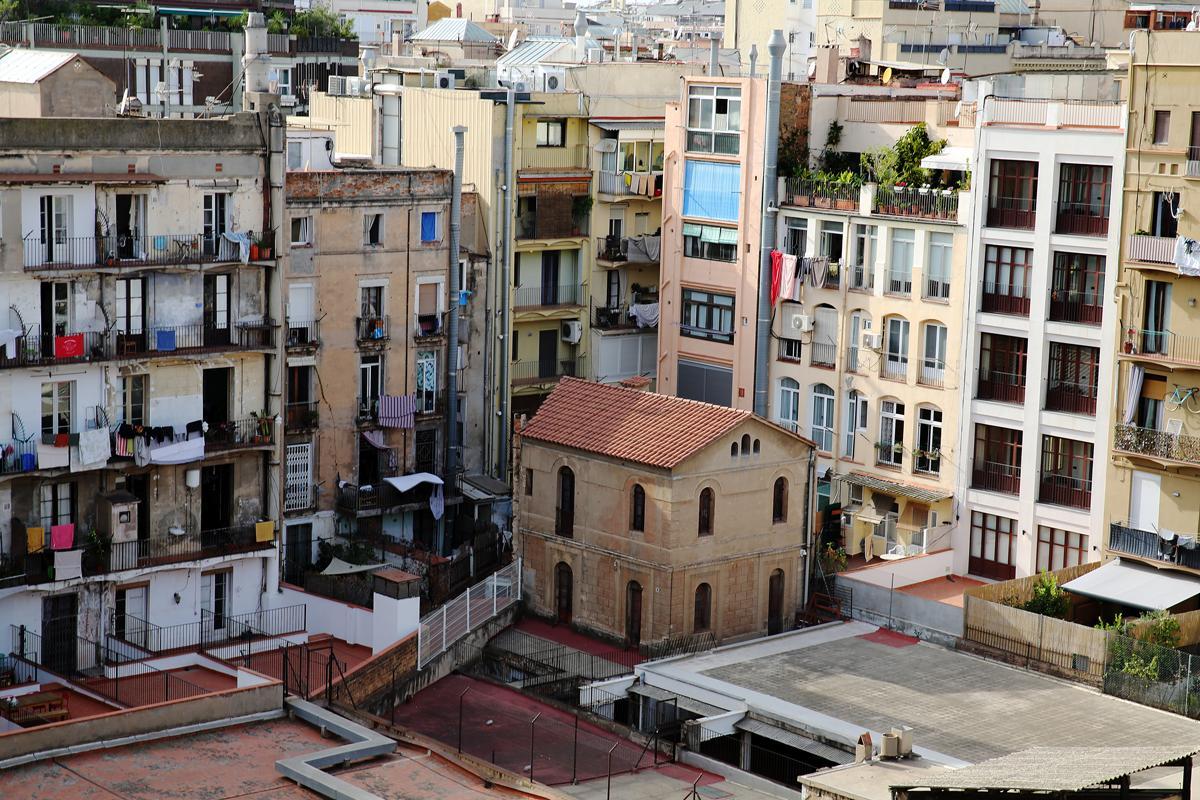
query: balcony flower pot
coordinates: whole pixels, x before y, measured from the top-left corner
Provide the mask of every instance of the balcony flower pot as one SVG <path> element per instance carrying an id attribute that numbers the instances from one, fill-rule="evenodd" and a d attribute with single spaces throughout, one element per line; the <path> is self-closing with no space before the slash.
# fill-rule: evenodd
<path id="1" fill-rule="evenodd" d="M 255 261 L 260 260 L 260 246 L 256 243 L 252 243 L 250 246 L 250 260 Z"/>
<path id="2" fill-rule="evenodd" d="M 856 209 L 857 203 L 851 199 L 838 199 L 835 204 L 836 208 L 840 210 L 852 211 Z"/>

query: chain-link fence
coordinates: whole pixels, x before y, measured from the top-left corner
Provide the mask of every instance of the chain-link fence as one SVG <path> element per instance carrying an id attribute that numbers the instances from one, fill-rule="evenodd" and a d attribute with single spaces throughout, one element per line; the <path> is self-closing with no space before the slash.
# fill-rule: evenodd
<path id="1" fill-rule="evenodd" d="M 1103 692 L 1111 695 L 1195 718 L 1200 718 L 1200 664 L 1193 654 L 1124 635 L 1110 634 L 1108 645 L 1108 656 L 1103 679 Z"/>

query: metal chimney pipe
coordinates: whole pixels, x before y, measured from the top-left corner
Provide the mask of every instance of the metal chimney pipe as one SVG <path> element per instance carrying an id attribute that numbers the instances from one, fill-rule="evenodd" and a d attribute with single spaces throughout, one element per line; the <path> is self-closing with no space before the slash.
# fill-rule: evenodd
<path id="1" fill-rule="evenodd" d="M 454 126 L 452 130 L 455 142 L 455 166 L 453 171 L 449 231 L 450 284 L 448 318 L 447 389 L 446 415 L 447 425 L 447 451 L 445 475 L 452 494 L 457 485 L 455 478 L 459 466 L 458 452 L 461 444 L 458 440 L 457 380 L 459 340 L 459 287 L 463 285 L 461 273 L 460 244 L 462 181 L 464 165 L 464 135 L 467 130 L 466 126 Z"/>
<path id="2" fill-rule="evenodd" d="M 719 43 L 717 39 L 710 39 L 710 50 L 709 69 L 708 73 L 711 77 L 717 75 L 719 67 Z"/>
<path id="3" fill-rule="evenodd" d="M 770 58 L 767 82 L 767 97 L 765 127 L 764 158 L 758 309 L 756 340 L 754 397 L 753 410 L 758 416 L 767 417 L 768 407 L 768 355 L 771 318 L 771 253 L 776 243 L 777 191 L 777 166 L 779 135 L 779 113 L 781 90 L 782 58 L 786 48 L 786 42 L 780 29 L 774 29 L 767 47 Z"/>
<path id="4" fill-rule="evenodd" d="M 756 66 L 758 57 L 758 53 L 756 44 L 752 44 L 749 53 L 749 77 L 754 78 L 756 75 Z"/>
<path id="5" fill-rule="evenodd" d="M 500 326 L 502 347 L 498 359 L 500 375 L 499 381 L 500 407 L 500 451 L 497 455 L 495 477 L 502 481 L 507 480 L 509 459 L 511 455 L 512 439 L 510 404 L 511 387 L 510 378 L 511 328 L 511 282 L 513 251 L 510 232 L 514 213 L 515 182 L 514 157 L 514 114 L 515 94 L 511 85 L 507 88 L 506 103 L 504 153 L 504 208 L 502 217 L 500 254 L 502 263 L 500 284 L 497 288 L 497 298 L 500 303 Z"/>

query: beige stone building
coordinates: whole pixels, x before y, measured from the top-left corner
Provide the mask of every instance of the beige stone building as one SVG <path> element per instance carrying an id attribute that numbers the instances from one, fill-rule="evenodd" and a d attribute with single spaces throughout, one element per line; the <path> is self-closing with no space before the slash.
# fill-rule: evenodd
<path id="1" fill-rule="evenodd" d="M 516 551 L 523 558 L 526 603 L 533 612 L 633 644 L 710 631 L 719 639 L 773 633 L 788 629 L 805 596 L 806 552 L 811 529 L 813 448 L 809 441 L 741 410 L 570 378 L 561 381 L 514 443 Z"/>

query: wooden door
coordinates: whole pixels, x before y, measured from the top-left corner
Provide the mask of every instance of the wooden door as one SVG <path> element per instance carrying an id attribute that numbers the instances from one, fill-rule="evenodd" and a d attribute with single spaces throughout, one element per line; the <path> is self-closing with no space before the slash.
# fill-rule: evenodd
<path id="1" fill-rule="evenodd" d="M 626 646 L 635 648 L 640 645 L 642 608 L 642 588 L 637 581 L 630 581 L 627 586 L 625 630 Z"/>
<path id="2" fill-rule="evenodd" d="M 573 578 L 570 566 L 563 562 L 559 562 L 555 570 L 556 619 L 559 623 L 569 624 L 572 618 Z"/>
<path id="3" fill-rule="evenodd" d="M 777 569 L 770 575 L 769 584 L 768 635 L 772 635 L 782 632 L 784 628 L 783 616 L 784 600 L 784 574 L 782 570 Z"/>

